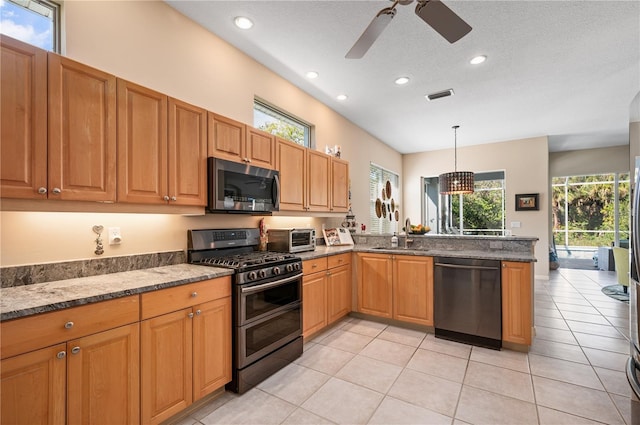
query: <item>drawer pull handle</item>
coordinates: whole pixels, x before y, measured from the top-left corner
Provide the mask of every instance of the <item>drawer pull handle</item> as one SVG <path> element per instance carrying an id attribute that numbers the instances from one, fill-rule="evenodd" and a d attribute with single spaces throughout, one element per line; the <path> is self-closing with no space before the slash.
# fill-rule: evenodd
<path id="1" fill-rule="evenodd" d="M 56 187 L 56 189 L 55 187 L 52 191 L 53 194 L 59 194 L 61 193 L 61 189 Z"/>
<path id="2" fill-rule="evenodd" d="M 47 189 L 43 187 L 41 187 L 38 189 L 38 193 L 43 195 L 47 193 Z"/>
<path id="3" fill-rule="evenodd" d="M 71 351 L 74 355 L 79 353 L 80 351 L 80 347 L 78 346 L 74 347 L 73 347 Z"/>
<path id="4" fill-rule="evenodd" d="M 172 196 L 170 199 L 170 200 L 175 202 L 176 200 L 177 202 L 177 198 L 176 196 Z"/>
<path id="5" fill-rule="evenodd" d="M 190 312 L 188 315 L 189 318 L 193 318 L 194 316 L 193 312 Z"/>
<path id="6" fill-rule="evenodd" d="M 190 295 L 195 298 L 195 296 L 196 298 L 198 294 L 197 293 L 197 292 L 194 292 Z"/>
<path id="7" fill-rule="evenodd" d="M 70 321 L 66 323 L 65 323 L 64 327 L 67 329 L 71 329 L 74 325 L 74 322 Z"/>
<path id="8" fill-rule="evenodd" d="M 316 268 L 317 266 L 317 264 L 313 264 L 312 267 L 312 268 Z"/>
<path id="9" fill-rule="evenodd" d="M 58 359 L 62 359 L 66 357 L 66 353 L 65 351 L 62 351 L 58 352 L 56 356 Z"/>
<path id="10" fill-rule="evenodd" d="M 197 314 L 198 316 L 202 313 L 200 309 L 199 308 L 196 312 L 196 316 Z"/>

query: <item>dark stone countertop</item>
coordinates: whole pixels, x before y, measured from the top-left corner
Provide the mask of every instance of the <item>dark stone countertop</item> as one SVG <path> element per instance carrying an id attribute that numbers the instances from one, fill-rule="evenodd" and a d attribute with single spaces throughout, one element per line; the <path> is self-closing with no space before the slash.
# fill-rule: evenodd
<path id="1" fill-rule="evenodd" d="M 183 264 L 174 265 L 70 279 L 0 289 L 0 321 L 8 320 L 51 311 L 142 293 L 234 274 L 233 270 L 229 269 Z"/>

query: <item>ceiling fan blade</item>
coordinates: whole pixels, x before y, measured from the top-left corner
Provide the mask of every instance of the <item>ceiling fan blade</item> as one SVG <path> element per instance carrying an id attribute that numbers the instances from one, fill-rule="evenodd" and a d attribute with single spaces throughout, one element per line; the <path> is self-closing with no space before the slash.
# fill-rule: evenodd
<path id="1" fill-rule="evenodd" d="M 463 37 L 471 31 L 472 27 L 463 20 L 454 12 L 439 0 L 429 0 L 425 1 L 419 1 L 416 7 L 415 13 L 450 43 L 454 43 Z"/>
<path id="2" fill-rule="evenodd" d="M 365 30 L 346 55 L 345 58 L 350 59 L 357 59 L 362 58 L 390 22 L 395 15 L 396 11 L 395 8 L 385 8 L 380 11 Z"/>

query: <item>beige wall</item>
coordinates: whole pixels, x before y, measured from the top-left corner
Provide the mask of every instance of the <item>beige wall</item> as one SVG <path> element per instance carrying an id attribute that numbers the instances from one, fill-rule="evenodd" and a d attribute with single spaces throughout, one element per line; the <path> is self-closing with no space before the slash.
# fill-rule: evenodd
<path id="1" fill-rule="evenodd" d="M 549 171 L 551 177 L 558 177 L 604 173 L 620 172 L 624 173 L 629 171 L 629 146 L 626 145 L 612 147 L 571 151 L 555 152 L 549 153 Z"/>
<path id="2" fill-rule="evenodd" d="M 253 124 L 253 96 L 258 96 L 315 125 L 317 147 L 322 151 L 326 145 L 341 144 L 342 157 L 350 162 L 353 210 L 359 222 L 369 217 L 369 163 L 373 162 L 401 173 L 402 156 L 315 99 L 183 16 L 161 1 L 80 1 L 66 0 L 64 4 L 64 35 L 66 56 L 129 80 L 248 124 Z M 125 255 L 182 249 L 186 249 L 186 229 L 191 228 L 255 227 L 259 218 L 249 216 L 209 215 L 197 217 L 166 214 L 141 214 L 119 213 L 118 206 L 80 206 L 76 209 L 100 211 L 96 213 L 11 212 L 6 206 L 12 202 L 3 202 L 0 218 L 0 266 L 95 258 L 92 225 L 121 226 L 124 242 L 119 246 L 105 246 L 105 256 Z M 276 227 L 312 225 L 319 230 L 325 219 L 297 217 L 273 217 L 267 219 L 268 226 Z M 39 210 L 57 208 L 46 202 L 21 203 L 20 209 Z M 340 217 L 329 222 L 341 222 Z"/>
<path id="3" fill-rule="evenodd" d="M 458 170 L 478 172 L 504 170 L 506 178 L 506 225 L 513 235 L 539 237 L 535 251 L 536 258 L 535 275 L 543 277 L 548 275 L 549 217 L 548 157 L 548 142 L 546 137 L 535 138 L 467 147 L 458 149 Z M 453 149 L 403 155 L 403 175 L 405 210 L 413 222 L 418 222 L 421 215 L 421 192 L 420 177 L 433 177 L 445 172 L 453 171 Z M 540 211 L 515 211 L 515 195 L 519 193 L 540 193 Z M 511 228 L 510 224 L 515 221 L 521 222 L 521 228 Z"/>

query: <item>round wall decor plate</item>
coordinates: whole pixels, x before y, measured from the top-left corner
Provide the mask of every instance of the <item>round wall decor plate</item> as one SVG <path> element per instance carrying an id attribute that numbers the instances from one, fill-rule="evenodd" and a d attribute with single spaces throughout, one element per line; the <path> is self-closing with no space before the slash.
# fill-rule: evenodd
<path id="1" fill-rule="evenodd" d="M 386 194 L 387 198 L 391 198 L 392 190 L 390 181 L 388 181 L 387 180 L 385 190 L 386 188 Z"/>
<path id="2" fill-rule="evenodd" d="M 375 209 L 376 211 L 376 216 L 379 218 L 381 218 L 382 214 L 382 203 L 380 199 L 376 199 Z"/>

